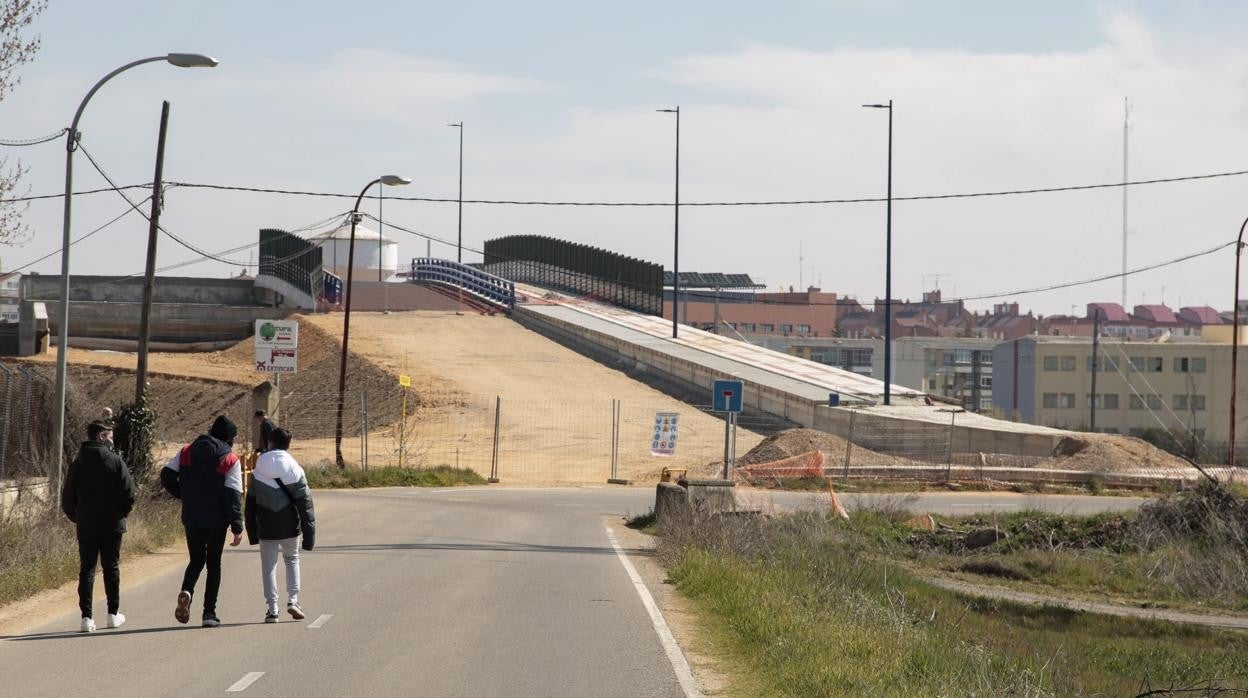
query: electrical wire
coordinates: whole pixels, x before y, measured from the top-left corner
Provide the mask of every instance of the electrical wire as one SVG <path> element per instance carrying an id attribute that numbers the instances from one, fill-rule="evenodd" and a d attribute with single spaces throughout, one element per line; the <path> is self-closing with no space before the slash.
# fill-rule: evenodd
<path id="1" fill-rule="evenodd" d="M 1248 170 L 1234 171 L 1121 182 L 961 193 L 903 196 L 893 196 L 892 201 L 916 201 L 992 197 L 1091 190 L 1211 179 L 1247 175 Z M 714 207 L 737 206 L 777 206 L 876 203 L 888 201 L 887 197 L 860 197 L 852 198 L 794 200 L 681 202 L 679 206 Z M 673 207 L 675 202 L 622 202 L 465 199 L 461 203 L 472 204 L 539 206 L 628 207 Z M 172 182 L 175 186 L 230 191 L 322 197 L 355 198 L 357 194 L 351 194 L 181 182 Z M 458 203 L 460 199 L 439 197 L 386 196 L 388 200 L 443 203 Z M 364 197 L 378 199 L 378 194 Z"/>
<path id="2" fill-rule="evenodd" d="M 70 242 L 71 247 L 76 244 L 83 241 L 117 222 L 133 211 L 138 210 L 137 207 L 150 200 L 150 196 L 145 199 L 137 203 L 133 204 L 120 214 L 100 226 Z M 58 248 L 36 259 L 15 268 L 6 271 L 5 273 L 8 274 L 20 272 L 40 262 L 58 254 L 62 252 L 63 246 Z"/>
<path id="3" fill-rule="evenodd" d="M 11 147 L 21 147 L 37 145 L 58 139 L 70 130 L 67 128 L 63 128 L 55 133 L 40 137 L 28 139 L 0 139 L 0 146 Z"/>
<path id="4" fill-rule="evenodd" d="M 179 237 L 158 224 L 157 229 L 181 245 L 194 252 L 209 259 L 236 266 L 245 266 L 245 263 L 220 257 L 200 249 Z M 117 194 L 130 203 L 134 205 L 128 195 L 120 189 L 89 152 L 86 148 L 79 144 L 78 148 L 102 177 L 106 180 Z M 140 210 L 139 213 L 151 223 L 151 219 L 148 214 Z M 154 191 L 152 196 L 160 196 L 160 200 L 163 205 L 163 194 Z"/>

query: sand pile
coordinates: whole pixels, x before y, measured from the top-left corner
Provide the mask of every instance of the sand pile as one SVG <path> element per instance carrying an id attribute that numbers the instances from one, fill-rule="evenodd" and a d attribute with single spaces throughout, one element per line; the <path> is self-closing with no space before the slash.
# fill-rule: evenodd
<path id="1" fill-rule="evenodd" d="M 1062 438 L 1055 448 L 1053 457 L 1040 463 L 1035 467 L 1100 472 L 1117 472 L 1139 470 L 1170 470 L 1192 468 L 1187 462 L 1135 437 L 1083 433 Z"/>
<path id="2" fill-rule="evenodd" d="M 843 464 L 848 442 L 839 436 L 812 429 L 798 428 L 784 431 L 768 437 L 738 460 L 738 464 L 746 466 L 777 461 L 815 450 L 821 450 L 827 459 L 828 467 L 834 467 Z M 883 454 L 855 445 L 851 454 L 852 465 L 880 466 L 910 464 L 908 459 Z"/>

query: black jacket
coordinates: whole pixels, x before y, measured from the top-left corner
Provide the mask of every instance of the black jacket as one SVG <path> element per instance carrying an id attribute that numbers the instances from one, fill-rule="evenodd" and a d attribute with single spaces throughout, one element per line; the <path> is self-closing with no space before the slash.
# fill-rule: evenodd
<path id="1" fill-rule="evenodd" d="M 245 510 L 245 518 L 249 544 L 254 545 L 261 540 L 280 540 L 302 535 L 301 548 L 311 551 L 315 544 L 315 517 L 312 498 L 305 479 L 292 483 L 283 483 L 286 491 L 257 480 L 253 475 L 249 481 Z"/>
<path id="2" fill-rule="evenodd" d="M 78 455 L 69 467 L 61 496 L 61 508 L 68 518 L 77 524 L 78 536 L 102 536 L 126 532 L 126 519 L 135 503 L 135 491 L 130 471 L 120 456 L 110 450 L 104 442 L 87 441 L 82 444 Z"/>
<path id="3" fill-rule="evenodd" d="M 182 501 L 182 522 L 186 527 L 218 529 L 228 526 L 236 535 L 243 531 L 241 506 L 242 490 L 241 466 L 230 445 L 209 435 L 201 435 L 194 441 L 181 449 L 161 471 L 161 483 L 169 493 Z"/>

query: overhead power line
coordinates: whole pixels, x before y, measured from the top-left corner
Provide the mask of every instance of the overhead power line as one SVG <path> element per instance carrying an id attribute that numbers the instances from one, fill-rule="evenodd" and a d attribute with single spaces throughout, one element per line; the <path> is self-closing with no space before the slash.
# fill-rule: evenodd
<path id="1" fill-rule="evenodd" d="M 0 139 L 0 146 L 11 147 L 21 147 L 37 145 L 59 139 L 68 132 L 69 128 L 63 128 L 55 133 L 40 137 L 28 139 Z"/>
<path id="2" fill-rule="evenodd" d="M 1248 170 L 1235 171 L 1121 182 L 961 193 L 905 196 L 894 196 L 892 201 L 915 201 L 953 199 L 1081 191 L 1212 179 L 1247 175 Z M 859 197 L 851 198 L 794 200 L 680 202 L 681 206 L 717 207 L 728 206 L 777 206 L 876 203 L 888 201 L 885 197 Z M 613 207 L 674 207 L 674 202 L 622 202 L 466 199 L 462 203 L 497 205 Z M 355 194 L 180 182 L 170 182 L 173 186 L 243 192 L 320 197 L 355 198 Z M 396 196 L 387 195 L 386 200 L 443 203 L 458 203 L 457 198 Z M 366 198 L 378 198 L 374 195 Z"/>
<path id="3" fill-rule="evenodd" d="M 1248 170 L 1232 171 L 1122 182 L 972 192 L 905 196 L 894 196 L 893 201 L 920 201 L 990 197 L 1083 191 L 1215 179 L 1248 175 Z M 878 203 L 886 201 L 886 197 L 855 197 L 846 198 L 783 200 L 681 202 L 680 206 L 712 207 L 820 205 Z M 564 201 L 534 200 L 466 199 L 462 203 L 490 205 L 591 207 L 668 207 L 676 205 L 671 201 L 656 202 Z M 354 199 L 358 194 L 186 182 L 166 182 L 168 187 L 180 187 L 211 190 L 329 198 Z M 434 203 L 457 203 L 459 199 L 442 197 L 386 196 L 386 200 Z M 151 188 L 151 183 L 79 191 L 74 195 L 88 195 L 117 190 L 140 188 Z M 64 194 L 49 194 L 10 198 L 6 201 L 17 202 L 59 198 Z M 377 199 L 380 195 L 366 195 L 367 199 Z"/>
<path id="4" fill-rule="evenodd" d="M 89 232 L 69 242 L 71 246 L 83 241 L 117 222 L 133 211 L 138 210 L 138 207 L 150 200 L 150 196 L 136 203 L 132 203 L 128 208 L 118 215 L 110 220 Z M 13 269 L 7 271 L 4 273 L 11 273 L 20 272 L 40 262 L 58 254 L 63 250 L 59 247 L 38 258 Z"/>

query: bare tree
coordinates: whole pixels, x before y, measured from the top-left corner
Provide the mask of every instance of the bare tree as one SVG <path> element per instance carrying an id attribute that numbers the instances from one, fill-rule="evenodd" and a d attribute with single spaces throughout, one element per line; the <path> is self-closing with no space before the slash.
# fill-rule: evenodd
<path id="1" fill-rule="evenodd" d="M 32 61 L 40 46 L 39 36 L 29 38 L 23 35 L 32 22 L 46 7 L 46 0 L 0 0 L 0 103 L 6 98 L 21 81 L 16 70 L 21 66 Z M 10 166 L 7 158 L 0 158 L 0 244 L 16 244 L 25 240 L 29 232 L 20 219 L 26 208 L 9 199 L 19 186 L 20 180 L 25 171 L 20 161 Z"/>

